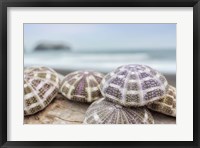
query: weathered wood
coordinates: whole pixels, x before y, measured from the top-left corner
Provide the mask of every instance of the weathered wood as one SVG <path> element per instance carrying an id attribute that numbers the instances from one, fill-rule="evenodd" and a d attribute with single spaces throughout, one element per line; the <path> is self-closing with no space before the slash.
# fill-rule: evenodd
<path id="1" fill-rule="evenodd" d="M 84 116 L 87 109 L 89 105 L 87 104 L 76 102 L 71 101 L 66 99 L 61 95 L 59 94 L 49 105 L 48 107 L 47 107 L 42 111 L 33 115 L 25 117 L 24 122 L 26 124 L 81 124 L 84 119 Z"/>
<path id="2" fill-rule="evenodd" d="M 176 118 L 174 117 L 168 116 L 157 112 L 151 111 L 152 114 L 154 118 L 155 124 L 176 124 Z"/>

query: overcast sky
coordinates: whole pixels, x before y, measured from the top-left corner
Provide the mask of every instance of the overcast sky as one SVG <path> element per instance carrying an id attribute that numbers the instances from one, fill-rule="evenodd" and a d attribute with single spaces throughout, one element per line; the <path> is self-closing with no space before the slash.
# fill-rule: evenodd
<path id="1" fill-rule="evenodd" d="M 176 24 L 24 24 L 24 45 L 27 50 L 31 50 L 39 43 L 45 41 L 45 42 L 60 43 L 64 43 L 71 46 L 73 50 L 106 50 L 113 49 L 117 50 L 130 49 L 176 49 Z"/>

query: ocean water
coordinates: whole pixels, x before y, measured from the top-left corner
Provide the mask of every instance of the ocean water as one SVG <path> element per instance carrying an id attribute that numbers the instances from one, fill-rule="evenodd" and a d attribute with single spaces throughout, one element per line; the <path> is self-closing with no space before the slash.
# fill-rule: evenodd
<path id="1" fill-rule="evenodd" d="M 24 66 L 26 67 L 35 65 L 39 65 L 48 66 L 52 68 L 57 69 L 64 71 L 87 70 L 95 70 L 106 73 L 111 71 L 119 66 L 127 64 L 141 64 L 148 65 L 158 70 L 163 73 L 168 74 L 176 74 L 176 50 L 171 49 L 161 50 L 148 50 L 142 49 L 144 50 L 129 50 L 113 51 L 107 50 L 101 51 L 91 51 L 77 52 L 62 50 L 57 50 L 35 51 L 28 53 L 24 53 Z"/>

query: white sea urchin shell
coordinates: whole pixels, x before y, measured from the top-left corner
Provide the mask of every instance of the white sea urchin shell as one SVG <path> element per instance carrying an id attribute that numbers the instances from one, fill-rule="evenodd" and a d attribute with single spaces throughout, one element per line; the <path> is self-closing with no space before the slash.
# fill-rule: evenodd
<path id="1" fill-rule="evenodd" d="M 176 90 L 173 86 L 169 85 L 169 88 L 167 92 L 162 98 L 163 99 L 161 99 L 157 101 L 155 101 L 147 105 L 148 108 L 155 111 L 171 116 L 176 117 Z"/>
<path id="2" fill-rule="evenodd" d="M 91 104 L 86 112 L 85 118 L 83 123 L 88 124 L 153 124 L 154 122 L 154 120 L 151 114 L 146 107 L 131 107 L 133 108 L 128 107 L 124 107 L 115 103 L 111 102 L 108 101 L 103 98 L 103 99 L 98 100 Z"/>
<path id="3" fill-rule="evenodd" d="M 131 64 L 132 65 L 127 65 L 119 67 L 117 69 L 110 73 L 105 76 L 101 83 L 100 87 L 102 94 L 105 98 L 106 99 L 110 101 L 115 102 L 124 106 L 143 106 L 149 103 L 150 102 L 160 99 L 165 94 L 168 89 L 168 83 L 164 76 L 162 74 L 148 66 L 143 65 Z"/>
<path id="4" fill-rule="evenodd" d="M 26 69 L 25 68 L 24 75 L 24 115 L 30 115 L 36 113 L 41 110 L 45 108 L 54 98 L 57 94 L 59 89 L 59 79 L 57 73 L 53 70 L 49 68 L 45 67 L 30 67 Z"/>

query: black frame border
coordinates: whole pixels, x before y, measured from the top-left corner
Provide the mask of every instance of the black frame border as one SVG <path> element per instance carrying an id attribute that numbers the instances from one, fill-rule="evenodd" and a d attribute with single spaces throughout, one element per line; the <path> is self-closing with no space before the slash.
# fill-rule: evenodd
<path id="1" fill-rule="evenodd" d="M 0 0 L 0 33 L 1 31 L 0 40 L 0 146 L 5 148 L 12 147 L 20 148 L 23 147 L 52 147 L 171 147 L 200 147 L 200 130 L 199 126 L 200 122 L 200 108 L 197 107 L 200 106 L 199 96 L 200 98 L 199 92 L 200 93 L 199 89 L 200 79 L 199 81 L 200 68 L 197 68 L 200 66 L 198 57 L 200 57 L 200 4 L 199 0 L 123 0 L 60 0 Z M 145 141 L 141 142 L 137 141 L 130 141 L 126 142 L 118 141 L 114 142 L 114 141 L 75 141 L 60 141 L 62 142 L 54 141 L 7 141 L 7 8 L 9 7 L 193 7 L 193 99 L 193 137 L 193 141 L 149 141 Z"/>

